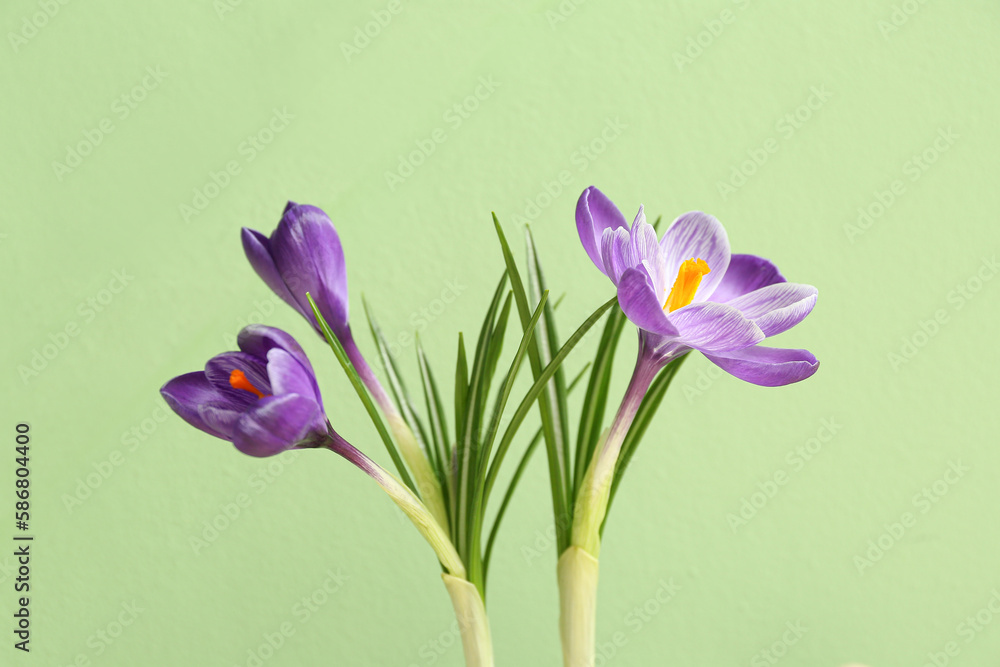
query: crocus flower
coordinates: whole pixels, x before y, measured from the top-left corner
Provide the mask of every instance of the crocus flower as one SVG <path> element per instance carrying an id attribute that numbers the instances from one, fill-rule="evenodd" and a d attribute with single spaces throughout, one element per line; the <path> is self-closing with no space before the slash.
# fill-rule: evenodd
<path id="1" fill-rule="evenodd" d="M 349 309 L 345 258 L 338 233 L 326 213 L 319 208 L 288 201 L 277 227 L 270 237 L 246 227 L 242 228 L 242 241 L 247 258 L 256 272 L 275 293 L 307 319 L 322 337 L 322 333 L 306 296 L 307 292 L 311 294 L 324 318 L 338 337 L 347 330 Z"/>
<path id="2" fill-rule="evenodd" d="M 312 366 L 302 349 L 292 336 L 278 329 L 261 325 L 250 325 L 240 332 L 237 340 L 240 351 L 226 352 L 209 359 L 204 370 L 181 375 L 167 382 L 160 391 L 170 407 L 188 423 L 209 434 L 230 441 L 243 453 L 260 457 L 271 456 L 289 449 L 325 446 L 329 440 L 328 424 Z"/>
<path id="3" fill-rule="evenodd" d="M 576 212 L 577 231 L 590 260 L 615 284 L 619 304 L 628 319 L 639 328 L 640 350 L 632 378 L 611 427 L 590 462 L 575 500 L 571 544 L 560 556 L 558 567 L 561 605 L 561 631 L 566 665 L 593 665 L 598 565 L 602 526 L 606 517 L 610 490 L 623 443 L 653 379 L 666 364 L 697 349 L 723 370 L 745 381 L 764 386 L 786 385 L 810 377 L 819 367 L 814 355 L 805 350 L 762 347 L 758 343 L 795 325 L 811 311 L 818 295 L 815 287 L 787 282 L 771 261 L 751 255 L 731 255 L 727 234 L 717 219 L 700 211 L 679 216 L 658 241 L 653 227 L 647 223 L 641 206 L 630 228 L 620 210 L 600 191 L 590 186 L 579 197 Z"/>
<path id="4" fill-rule="evenodd" d="M 203 370 L 173 378 L 161 388 L 161 393 L 170 407 L 188 423 L 209 434 L 231 442 L 243 453 L 260 457 L 275 455 L 290 449 L 326 448 L 343 457 L 371 477 L 409 517 L 434 550 L 449 573 L 464 579 L 466 571 L 443 526 L 407 487 L 339 435 L 328 422 L 312 366 L 302 349 L 292 336 L 279 329 L 261 325 L 249 325 L 240 332 L 237 339 L 240 351 L 222 353 L 210 359 Z"/>
<path id="5" fill-rule="evenodd" d="M 312 296 L 321 315 L 335 335 L 371 396 L 386 416 L 404 459 L 412 471 L 421 496 L 439 521 L 447 526 L 447 516 L 441 487 L 420 444 L 357 346 L 350 329 L 346 266 L 343 249 L 337 231 L 327 214 L 319 208 L 288 201 L 277 227 L 270 237 L 249 228 L 242 228 L 242 241 L 247 258 L 256 272 L 273 291 L 302 315 L 323 338 L 323 334 L 306 294 Z"/>
<path id="6" fill-rule="evenodd" d="M 355 343 L 349 324 L 349 309 L 346 264 L 339 236 L 331 220 L 321 208 L 288 201 L 277 227 L 270 237 L 247 227 L 242 228 L 242 241 L 246 256 L 256 272 L 275 293 L 304 317 L 323 338 L 322 332 L 306 295 L 311 295 L 324 319 L 337 337 L 365 385 L 382 410 L 389 416 L 399 415 L 394 405 Z"/>
<path id="7" fill-rule="evenodd" d="M 575 216 L 581 241 L 592 261 L 617 287 L 619 304 L 629 320 L 639 327 L 644 352 L 660 366 L 693 349 L 703 352 L 707 358 L 725 371 L 745 381 L 764 386 L 779 386 L 806 379 L 818 369 L 818 362 L 807 350 L 770 348 L 757 345 L 765 338 L 781 333 L 801 321 L 812 310 L 818 294 L 814 286 L 788 283 L 771 261 L 752 255 L 731 255 L 727 234 L 718 219 L 701 212 L 690 212 L 677 218 L 659 241 L 640 208 L 630 228 L 619 209 L 600 191 L 591 186 L 580 196 Z"/>

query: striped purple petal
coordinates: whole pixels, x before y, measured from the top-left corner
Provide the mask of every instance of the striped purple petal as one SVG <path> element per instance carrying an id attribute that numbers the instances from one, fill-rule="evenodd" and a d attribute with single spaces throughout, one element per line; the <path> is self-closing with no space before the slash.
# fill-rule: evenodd
<path id="1" fill-rule="evenodd" d="M 602 240 L 606 230 L 627 229 L 627 221 L 619 209 L 599 190 L 593 185 L 584 190 L 577 202 L 576 213 L 576 223 L 579 236 L 585 250 L 593 262 L 605 275 L 609 275 L 602 257 Z"/>
<path id="2" fill-rule="evenodd" d="M 703 259 L 708 265 L 711 271 L 702 278 L 694 297 L 695 301 L 705 300 L 722 281 L 730 263 L 730 247 L 727 235 L 723 226 L 715 217 L 699 211 L 693 211 L 678 217 L 667 230 L 659 243 L 664 257 L 666 274 L 671 282 L 675 279 L 683 262 L 689 259 Z"/>
<path id="3" fill-rule="evenodd" d="M 811 376 L 818 370 L 819 364 L 814 355 L 806 350 L 774 348 L 755 346 L 743 350 L 706 354 L 707 358 L 728 373 L 738 378 L 756 385 L 772 387 L 785 385 L 801 381 Z"/>

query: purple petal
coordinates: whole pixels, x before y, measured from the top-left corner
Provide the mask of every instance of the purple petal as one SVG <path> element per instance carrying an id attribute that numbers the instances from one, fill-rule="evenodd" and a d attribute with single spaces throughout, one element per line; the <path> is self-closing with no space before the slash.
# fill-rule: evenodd
<path id="1" fill-rule="evenodd" d="M 599 190 L 593 185 L 584 190 L 577 202 L 576 213 L 576 221 L 579 237 L 588 255 L 599 270 L 608 275 L 601 253 L 601 245 L 605 230 L 623 228 L 627 228 L 627 223 L 625 218 L 618 208 Z"/>
<path id="2" fill-rule="evenodd" d="M 756 324 L 743 316 L 739 310 L 728 305 L 706 302 L 698 302 L 677 310 L 669 314 L 670 321 L 679 331 L 678 337 L 680 342 L 702 351 L 721 351 L 742 349 L 760 342 L 765 336 Z"/>
<path id="3" fill-rule="evenodd" d="M 241 236 L 245 254 L 252 267 L 261 279 L 271 288 L 274 293 L 300 313 L 308 318 L 312 316 L 311 309 L 307 314 L 289 291 L 277 268 L 271 255 L 269 239 L 258 231 L 244 227 Z"/>
<path id="4" fill-rule="evenodd" d="M 312 399 L 296 394 L 287 394 L 280 396 L 272 396 L 260 400 L 255 407 L 243 415 L 237 422 L 233 440 L 235 446 L 243 453 L 260 457 L 270 456 L 294 447 L 302 442 L 321 436 L 322 432 L 316 432 L 316 425 L 321 412 L 319 405 Z"/>
<path id="5" fill-rule="evenodd" d="M 618 298 L 619 304 L 628 319 L 641 329 L 665 336 L 678 336 L 678 329 L 671 323 L 663 309 L 663 305 L 651 282 L 650 278 L 643 269 L 631 268 L 624 272 L 618 285 Z"/>
<path id="6" fill-rule="evenodd" d="M 643 208 L 641 206 L 630 230 L 621 228 L 605 230 L 602 240 L 601 252 L 606 274 L 616 286 L 625 270 L 640 266 L 645 262 L 659 267 L 659 249 L 654 229 L 646 221 Z"/>
<path id="7" fill-rule="evenodd" d="M 725 302 L 766 286 L 786 281 L 776 266 L 768 260 L 754 255 L 744 254 L 734 254 L 722 280 L 711 295 L 710 300 L 718 302 Z"/>
<path id="8" fill-rule="evenodd" d="M 631 238 L 631 252 L 634 260 L 633 267 L 644 261 L 653 261 L 659 256 L 659 247 L 655 229 L 647 222 L 641 205 L 639 211 L 634 221 L 630 232 Z"/>
<path id="9" fill-rule="evenodd" d="M 631 268 L 635 265 L 630 263 L 630 250 L 631 240 L 627 229 L 618 228 L 613 230 L 605 230 L 602 240 L 602 252 L 603 264 L 606 275 L 617 285 L 626 269 Z"/>
<path id="10" fill-rule="evenodd" d="M 228 405 L 218 402 L 204 403 L 198 407 L 198 415 L 206 425 L 222 434 L 225 439 L 232 440 L 236 424 L 239 419 L 252 403 L 246 405 L 236 406 Z"/>
<path id="11" fill-rule="evenodd" d="M 189 424 L 216 437 L 224 439 L 231 439 L 227 432 L 218 430 L 207 424 L 199 412 L 199 407 L 205 404 L 212 403 L 223 405 L 228 402 L 208 380 L 204 372 L 196 371 L 176 377 L 169 381 L 161 388 L 160 392 L 170 408 Z"/>
<path id="12" fill-rule="evenodd" d="M 808 350 L 772 348 L 754 346 L 743 350 L 704 355 L 711 361 L 725 371 L 742 380 L 761 386 L 782 386 L 803 380 L 813 375 L 820 364 Z"/>
<path id="13" fill-rule="evenodd" d="M 730 248 L 728 237 L 722 224 L 714 217 L 699 211 L 693 211 L 678 217 L 667 230 L 660 243 L 665 259 L 665 268 L 668 278 L 671 282 L 675 279 L 684 260 L 701 258 L 709 265 L 710 272 L 703 277 L 693 300 L 701 301 L 710 296 L 723 279 L 730 262 Z"/>
<path id="14" fill-rule="evenodd" d="M 267 369 L 274 395 L 298 394 L 312 398 L 322 409 L 322 403 L 315 377 L 310 370 L 307 371 L 297 359 L 288 352 L 280 348 L 276 348 L 267 353 Z"/>
<path id="15" fill-rule="evenodd" d="M 767 286 L 731 300 L 725 304 L 740 309 L 744 316 L 752 320 L 759 326 L 766 336 L 776 335 L 790 328 L 804 319 L 814 307 L 818 292 L 816 288 L 810 285 L 783 282 Z"/>
<path id="16" fill-rule="evenodd" d="M 341 242 L 334 226 L 325 213 L 319 208 L 305 205 L 296 205 L 287 210 L 271 239 L 271 252 L 280 275 L 292 296 L 310 321 L 314 321 L 311 307 L 306 296 L 307 292 L 311 294 L 324 318 L 335 332 L 341 331 L 348 321 L 348 299 L 346 265 Z"/>
<path id="17" fill-rule="evenodd" d="M 266 359 L 271 349 L 278 348 L 284 350 L 293 356 L 311 375 L 315 374 L 308 358 L 297 340 L 286 332 L 278 328 L 255 324 L 243 328 L 238 335 L 237 342 L 240 349 L 261 359 Z"/>
<path id="18" fill-rule="evenodd" d="M 265 360 L 257 356 L 244 352 L 226 352 L 211 358 L 205 365 L 205 374 L 209 382 L 223 395 L 242 411 L 255 402 L 259 397 L 247 390 L 234 388 L 230 383 L 231 374 L 233 370 L 243 371 L 249 383 L 265 395 L 273 393 L 267 372 Z"/>

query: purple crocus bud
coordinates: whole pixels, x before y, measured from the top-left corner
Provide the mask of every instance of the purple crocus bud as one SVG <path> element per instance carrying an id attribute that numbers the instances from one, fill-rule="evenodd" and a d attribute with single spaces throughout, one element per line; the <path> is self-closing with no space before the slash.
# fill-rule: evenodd
<path id="1" fill-rule="evenodd" d="M 275 293 L 305 317 L 322 337 L 322 333 L 305 294 L 311 294 L 324 318 L 339 339 L 343 339 L 348 330 L 348 291 L 345 259 L 339 236 L 332 222 L 323 210 L 314 206 L 301 205 L 288 201 L 276 230 L 268 237 L 258 231 L 243 227 L 242 240 L 246 256 L 256 272 Z"/>
<path id="2" fill-rule="evenodd" d="M 323 338 L 322 333 L 306 294 L 311 295 L 324 319 L 330 327 L 365 386 L 386 417 L 404 458 L 414 474 L 420 493 L 440 523 L 447 525 L 447 515 L 440 486 L 427 457 L 410 428 L 365 359 L 353 338 L 348 319 L 348 296 L 345 260 L 339 237 L 329 217 L 317 207 L 288 202 L 277 228 L 269 238 L 250 228 L 242 228 L 242 239 L 246 255 L 254 269 L 275 293 L 304 316 Z"/>
<path id="3" fill-rule="evenodd" d="M 732 255 L 726 231 L 716 218 L 701 212 L 691 212 L 678 217 L 658 241 L 641 208 L 630 227 L 626 227 L 618 209 L 598 189 L 591 187 L 582 193 L 576 209 L 577 227 L 582 244 L 595 265 L 612 280 L 618 291 L 619 304 L 629 320 L 639 327 L 643 351 L 657 367 L 695 348 L 725 371 L 745 381 L 764 386 L 779 386 L 806 379 L 819 368 L 815 357 L 806 350 L 759 347 L 760 341 L 789 329 L 807 316 L 815 304 L 818 292 L 814 286 L 788 283 L 771 261 L 751 255 Z"/>
<path id="4" fill-rule="evenodd" d="M 161 393 L 170 407 L 188 423 L 216 437 L 230 441 L 243 453 L 259 457 L 271 456 L 289 449 L 328 446 L 330 439 L 327 422 L 314 372 L 306 355 L 292 336 L 278 329 L 261 325 L 249 325 L 238 334 L 239 351 L 222 353 L 210 359 L 203 370 L 185 374 L 172 379 L 161 388 Z"/>

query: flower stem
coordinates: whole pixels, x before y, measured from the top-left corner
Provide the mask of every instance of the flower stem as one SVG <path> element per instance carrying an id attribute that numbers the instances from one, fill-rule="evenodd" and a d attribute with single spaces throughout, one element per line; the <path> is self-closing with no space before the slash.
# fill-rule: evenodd
<path id="1" fill-rule="evenodd" d="M 466 569 L 448 535 L 446 528 L 434 517 L 425 504 L 394 476 L 374 462 L 350 444 L 330 428 L 330 441 L 327 446 L 331 450 L 349 461 L 371 477 L 390 497 L 408 517 L 434 550 L 440 561 L 450 574 L 465 579 Z"/>
<path id="2" fill-rule="evenodd" d="M 593 667 L 595 663 L 596 602 L 599 564 L 597 559 L 579 547 L 571 546 L 560 557 L 557 570 L 560 599 L 560 635 L 563 649 L 564 667 Z"/>
<path id="3" fill-rule="evenodd" d="M 607 511 L 611 485 L 622 445 L 649 387 L 661 367 L 640 350 L 635 370 L 613 423 L 597 448 L 585 474 L 576 498 L 571 543 L 592 554 L 596 559 L 599 555 L 600 543 L 600 529 Z"/>
<path id="4" fill-rule="evenodd" d="M 661 367 L 640 344 L 640 353 L 630 382 L 612 425 L 603 437 L 596 450 L 580 486 L 574 508 L 571 546 L 561 554 L 558 565 L 558 582 L 560 594 L 560 633 L 562 641 L 565 667 L 595 667 L 596 610 L 601 528 L 607 512 L 611 486 L 622 445 L 649 388 Z"/>
<path id="5" fill-rule="evenodd" d="M 458 626 L 461 634 L 465 659 L 467 667 L 493 667 L 494 663 L 491 637 L 488 619 L 483 600 L 476 586 L 462 578 L 443 573 L 442 577 L 452 601 Z"/>
<path id="6" fill-rule="evenodd" d="M 414 477 L 414 482 L 423 501 L 438 522 L 446 528 L 449 524 L 442 489 L 426 454 L 420 446 L 414 434 L 401 415 L 399 411 L 361 353 L 348 329 L 347 333 L 339 338 L 350 361 L 367 389 L 384 414 L 402 456 Z"/>

